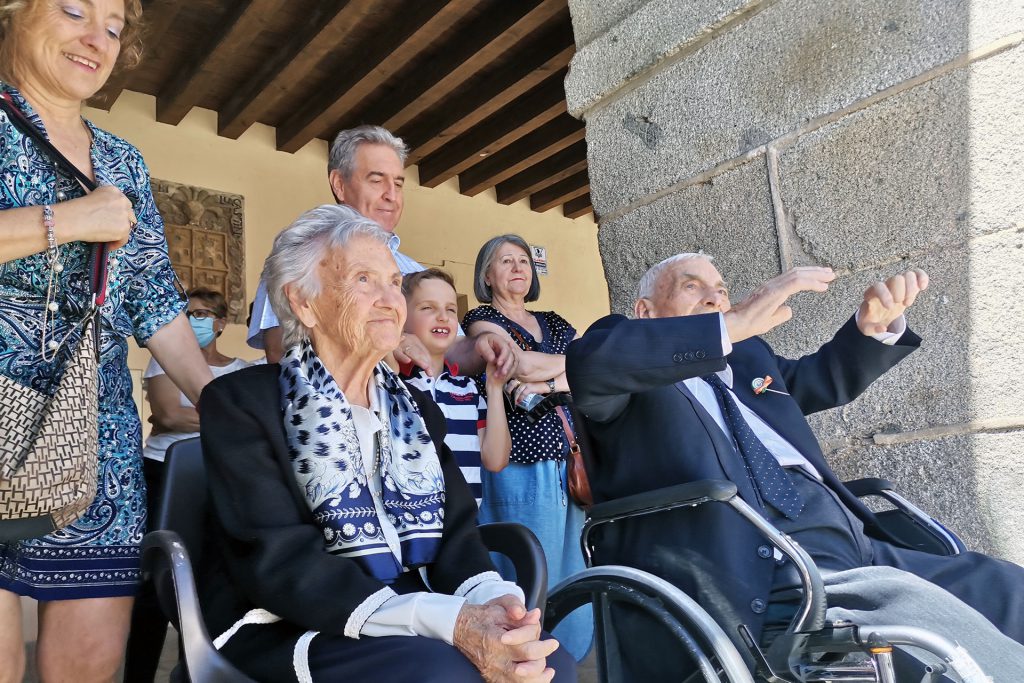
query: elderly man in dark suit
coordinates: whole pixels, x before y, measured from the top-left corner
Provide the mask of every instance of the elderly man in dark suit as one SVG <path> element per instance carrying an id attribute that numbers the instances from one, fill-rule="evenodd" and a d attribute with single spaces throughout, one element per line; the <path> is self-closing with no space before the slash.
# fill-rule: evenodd
<path id="1" fill-rule="evenodd" d="M 615 314 L 599 320 L 567 350 L 567 375 L 577 406 L 585 416 L 596 446 L 596 473 L 591 483 L 598 501 L 701 479 L 728 479 L 736 484 L 740 496 L 803 546 L 826 575 L 831 618 L 856 617 L 863 623 L 917 623 L 969 645 L 992 672 L 1024 672 L 1024 569 L 974 552 L 944 558 L 904 548 L 881 528 L 873 514 L 842 484 L 825 460 L 804 415 L 846 404 L 920 345 L 921 339 L 907 328 L 904 312 L 929 283 L 924 271 L 912 270 L 869 287 L 856 314 L 817 352 L 794 361 L 780 357 L 758 336 L 792 317 L 786 300 L 798 291 L 824 292 L 835 276 L 829 268 L 799 267 L 765 283 L 746 299 L 732 307 L 724 281 L 708 256 L 682 253 L 654 266 L 641 281 L 633 320 Z M 667 578 L 695 597 L 712 615 L 728 623 L 744 623 L 765 643 L 784 626 L 796 607 L 798 579 L 790 565 L 778 559 L 756 530 L 724 505 L 706 506 L 629 520 L 600 529 L 606 554 L 599 561 L 632 564 Z M 771 377 L 770 390 L 755 392 Z"/>

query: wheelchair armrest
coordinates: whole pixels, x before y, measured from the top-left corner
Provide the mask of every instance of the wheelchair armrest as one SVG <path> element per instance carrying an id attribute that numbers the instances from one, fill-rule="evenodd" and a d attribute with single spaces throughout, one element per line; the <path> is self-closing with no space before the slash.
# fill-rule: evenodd
<path id="1" fill-rule="evenodd" d="M 190 680 L 200 680 L 215 683 L 255 683 L 236 669 L 214 648 L 202 616 L 192 569 L 186 548 L 178 534 L 168 530 L 159 530 L 148 533 L 144 538 L 141 551 L 143 574 L 152 577 L 161 607 L 180 633 L 185 664 Z"/>
<path id="2" fill-rule="evenodd" d="M 843 483 L 856 497 L 878 496 L 890 503 L 896 509 L 876 514 L 881 526 L 892 536 L 909 548 L 940 555 L 952 556 L 966 551 L 966 547 L 957 535 L 897 492 L 894 484 L 886 479 L 874 478 L 863 478 Z"/>
<path id="3" fill-rule="evenodd" d="M 735 483 L 724 480 L 702 480 L 633 495 L 591 506 L 581 536 L 581 548 L 587 565 L 591 566 L 592 558 L 589 537 L 594 527 L 626 518 L 634 517 L 712 502 L 722 502 L 729 505 L 793 562 L 800 576 L 804 592 L 803 600 L 787 632 L 794 633 L 820 630 L 825 622 L 826 599 L 822 578 L 810 556 L 786 535 L 782 533 L 738 496 Z"/>
<path id="4" fill-rule="evenodd" d="M 698 505 L 710 501 L 726 502 L 736 495 L 737 489 L 734 483 L 723 480 L 701 480 L 640 493 L 593 505 L 588 511 L 588 523 L 597 524 L 624 518 L 681 507 Z"/>
<path id="5" fill-rule="evenodd" d="M 894 484 L 887 479 L 877 478 L 862 478 L 854 480 L 847 481 L 843 483 L 856 497 L 861 498 L 872 495 L 883 496 L 884 492 L 896 490 Z"/>
<path id="6" fill-rule="evenodd" d="M 539 541 L 530 529 L 518 523 L 501 522 L 485 524 L 478 526 L 484 543 L 490 551 L 502 554 L 512 562 L 516 572 L 517 584 L 524 590 L 526 609 L 541 608 L 542 612 L 545 608 L 547 597 L 547 567 L 544 551 Z"/>

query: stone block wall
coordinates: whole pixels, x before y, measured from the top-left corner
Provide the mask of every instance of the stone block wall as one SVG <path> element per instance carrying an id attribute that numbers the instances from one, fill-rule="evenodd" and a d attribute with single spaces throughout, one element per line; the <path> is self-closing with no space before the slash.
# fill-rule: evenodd
<path id="1" fill-rule="evenodd" d="M 613 311 L 631 311 L 636 280 L 649 266 L 672 253 L 701 250 L 713 255 L 737 300 L 765 280 L 795 265 L 830 265 L 841 275 L 826 294 L 794 297 L 794 319 L 767 336 L 778 352 L 794 357 L 815 350 L 853 313 L 869 283 L 914 266 L 929 271 L 932 286 L 909 312 L 910 323 L 925 339 L 922 348 L 847 407 L 811 418 L 827 456 L 841 476 L 884 476 L 961 534 L 972 548 L 1024 563 L 1024 397 L 1024 0 L 582 0 L 569 0 L 578 48 L 565 84 L 570 112 L 586 121 L 592 199 L 599 218 L 599 240 Z"/>

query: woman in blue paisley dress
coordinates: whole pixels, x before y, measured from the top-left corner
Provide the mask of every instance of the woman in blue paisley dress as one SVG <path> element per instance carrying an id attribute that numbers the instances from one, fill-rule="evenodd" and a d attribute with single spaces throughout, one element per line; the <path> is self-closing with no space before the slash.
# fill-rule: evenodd
<path id="1" fill-rule="evenodd" d="M 141 424 L 132 397 L 132 384 L 127 365 L 127 336 L 134 335 L 194 402 L 210 376 L 185 315 L 186 299 L 177 291 L 161 222 L 150 190 L 148 171 L 137 149 L 81 118 L 81 105 L 102 87 L 118 60 L 130 63 L 139 59 L 140 0 L 0 0 L 0 90 L 69 160 L 101 187 L 88 195 L 0 111 L 0 373 L 24 385 L 50 392 L 62 366 L 79 341 L 76 326 L 90 297 L 86 261 L 90 243 L 111 242 L 107 298 L 101 309 L 98 422 L 99 442 L 98 493 L 92 505 L 78 521 L 47 536 L 0 545 L 0 681 L 21 681 L 25 667 L 19 595 L 39 600 L 38 669 L 41 680 L 110 681 L 115 676 L 123 651 L 139 567 L 139 545 L 146 529 L 145 500 L 140 451 Z M 65 340 L 56 352 L 43 352 L 44 325 L 47 340 Z M 48 259 L 48 231 L 55 237 L 57 260 Z"/>

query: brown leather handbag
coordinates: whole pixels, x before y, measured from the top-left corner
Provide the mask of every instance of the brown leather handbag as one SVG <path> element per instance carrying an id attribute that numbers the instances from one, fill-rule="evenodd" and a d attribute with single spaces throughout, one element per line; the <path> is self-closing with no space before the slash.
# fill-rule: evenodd
<path id="1" fill-rule="evenodd" d="M 569 450 L 566 461 L 567 465 L 567 486 L 570 497 L 582 508 L 589 508 L 594 502 L 585 463 L 585 459 L 573 429 L 570 425 L 563 406 L 557 406 L 556 410 L 561 421 L 569 446 Z"/>

